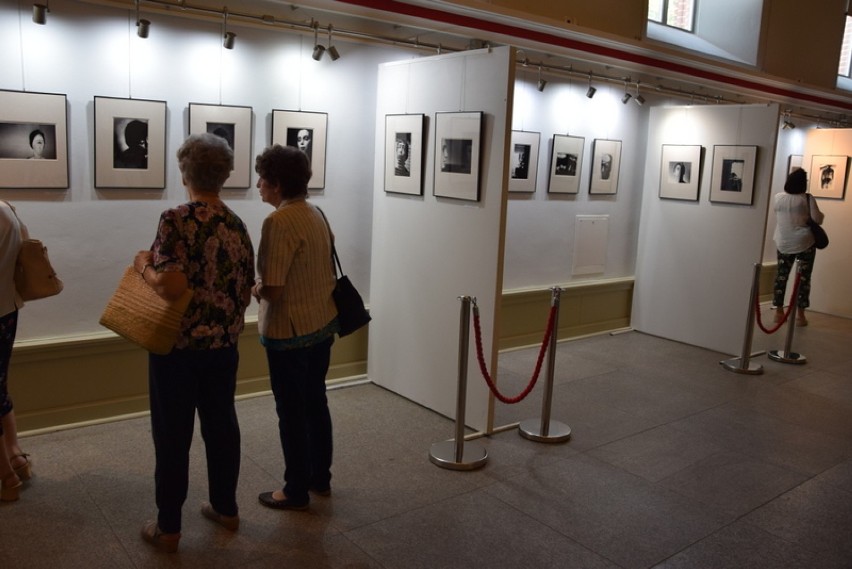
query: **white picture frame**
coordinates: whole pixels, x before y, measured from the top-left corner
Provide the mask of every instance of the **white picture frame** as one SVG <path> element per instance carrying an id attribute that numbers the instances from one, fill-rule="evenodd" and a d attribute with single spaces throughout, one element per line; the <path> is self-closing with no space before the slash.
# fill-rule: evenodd
<path id="1" fill-rule="evenodd" d="M 94 128 L 95 188 L 138 188 L 165 189 L 166 171 L 166 101 L 130 99 L 94 96 Z"/>
<path id="2" fill-rule="evenodd" d="M 536 189 L 540 139 L 540 133 L 525 131 L 512 131 L 509 166 L 509 192 L 534 193 Z"/>
<path id="3" fill-rule="evenodd" d="M 189 134 L 196 134 L 208 132 L 219 135 L 226 140 L 234 153 L 234 168 L 222 187 L 227 189 L 251 188 L 252 158 L 252 108 L 245 106 L 213 105 L 198 103 L 190 103 L 188 109 Z"/>
<path id="4" fill-rule="evenodd" d="M 809 186 L 810 193 L 816 198 L 836 199 L 843 200 L 845 196 L 845 190 L 849 157 L 841 155 L 814 155 L 812 159 Z"/>
<path id="5" fill-rule="evenodd" d="M 590 175 L 589 193 L 593 195 L 613 195 L 617 193 L 620 165 L 622 140 L 596 139 L 593 142 L 592 165 Z"/>
<path id="6" fill-rule="evenodd" d="M 309 190 L 325 189 L 326 144 L 327 140 L 327 127 L 328 117 L 327 113 L 284 110 L 274 110 L 272 112 L 272 144 L 288 145 L 302 149 L 309 156 L 313 173 L 308 185 Z M 309 143 L 305 146 L 303 135 L 306 131 L 309 135 Z"/>
<path id="7" fill-rule="evenodd" d="M 423 190 L 424 129 L 426 119 L 424 114 L 392 114 L 385 117 L 385 159 L 384 192 L 393 193 L 422 196 Z"/>
<path id="8" fill-rule="evenodd" d="M 661 155 L 660 182 L 659 198 L 664 199 L 669 199 L 691 201 L 699 201 L 699 196 L 702 146 L 698 145 L 671 145 L 663 144 Z"/>
<path id="9" fill-rule="evenodd" d="M 479 201 L 481 135 L 483 118 L 483 112 L 437 112 L 436 117 L 434 176 L 433 196 L 472 201 Z"/>
<path id="10" fill-rule="evenodd" d="M 741 205 L 752 205 L 754 194 L 754 183 L 756 163 L 757 146 L 749 145 L 714 145 L 713 164 L 709 201 L 716 203 L 727 203 Z"/>
<path id="11" fill-rule="evenodd" d="M 69 172 L 67 134 L 67 99 L 65 94 L 55 94 L 0 90 L 0 188 L 65 189 L 69 187 Z"/>
<path id="12" fill-rule="evenodd" d="M 578 194 L 583 163 L 585 137 L 555 134 L 553 138 L 552 145 L 548 193 L 565 194 Z"/>

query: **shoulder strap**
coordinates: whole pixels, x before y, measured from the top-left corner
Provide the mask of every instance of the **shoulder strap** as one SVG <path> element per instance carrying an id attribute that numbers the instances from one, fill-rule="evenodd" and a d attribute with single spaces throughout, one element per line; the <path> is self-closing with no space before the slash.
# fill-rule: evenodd
<path id="1" fill-rule="evenodd" d="M 328 220 L 322 209 L 317 206 L 315 206 L 320 212 L 325 222 L 329 235 L 332 251 L 333 267 L 335 271 L 335 277 L 337 277 L 338 271 L 341 276 L 345 275 L 344 274 L 339 258 L 337 254 L 336 249 Z"/>

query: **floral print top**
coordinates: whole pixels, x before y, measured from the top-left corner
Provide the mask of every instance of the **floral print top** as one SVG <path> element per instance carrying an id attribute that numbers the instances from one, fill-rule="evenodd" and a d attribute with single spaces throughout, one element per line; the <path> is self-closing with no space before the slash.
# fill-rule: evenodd
<path id="1" fill-rule="evenodd" d="M 195 292 L 181 323 L 181 329 L 175 348 L 199 350 L 232 347 L 237 345 L 239 335 L 244 327 L 244 314 L 250 298 L 250 291 L 254 281 L 254 250 L 245 225 L 235 213 L 223 204 L 211 204 L 195 201 L 165 211 L 161 214 L 156 237 L 152 246 L 154 268 L 159 272 L 178 271 L 186 275 L 189 287 Z"/>

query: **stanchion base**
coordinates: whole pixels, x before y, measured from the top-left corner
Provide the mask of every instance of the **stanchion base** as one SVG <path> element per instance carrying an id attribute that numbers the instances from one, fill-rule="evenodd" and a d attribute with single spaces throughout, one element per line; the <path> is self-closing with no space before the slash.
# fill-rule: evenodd
<path id="1" fill-rule="evenodd" d="M 487 452 L 484 447 L 475 443 L 465 442 L 462 448 L 462 458 L 461 462 L 456 462 L 456 442 L 453 440 L 434 443 L 430 450 L 430 461 L 439 467 L 454 470 L 473 470 L 481 467 L 485 465 L 487 461 Z"/>
<path id="2" fill-rule="evenodd" d="M 523 437 L 537 442 L 556 443 L 567 441 L 570 437 L 571 433 L 570 427 L 558 421 L 550 421 L 548 424 L 548 431 L 547 435 L 543 435 L 541 426 L 542 420 L 539 418 L 522 421 L 519 426 L 519 434 Z"/>
<path id="3" fill-rule="evenodd" d="M 800 365 L 804 364 L 808 361 L 804 355 L 793 352 L 784 352 L 777 350 L 770 350 L 768 353 L 768 358 L 781 363 L 794 364 Z"/>
<path id="4" fill-rule="evenodd" d="M 726 370 L 742 374 L 758 375 L 763 373 L 763 369 L 761 365 L 755 363 L 750 361 L 747 368 L 742 367 L 742 358 L 733 358 L 733 359 L 721 361 L 719 362 Z"/>

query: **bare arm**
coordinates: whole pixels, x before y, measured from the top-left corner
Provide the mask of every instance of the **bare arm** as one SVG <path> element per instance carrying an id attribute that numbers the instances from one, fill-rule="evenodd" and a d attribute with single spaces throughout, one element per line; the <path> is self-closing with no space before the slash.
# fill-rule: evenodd
<path id="1" fill-rule="evenodd" d="M 149 284 L 160 297 L 168 301 L 173 301 L 178 299 L 188 289 L 188 281 L 186 275 L 182 272 L 173 271 L 167 272 L 157 272 L 152 265 L 152 255 L 151 251 L 140 251 L 136 256 L 134 260 L 134 268 L 140 273 L 147 284 Z"/>

